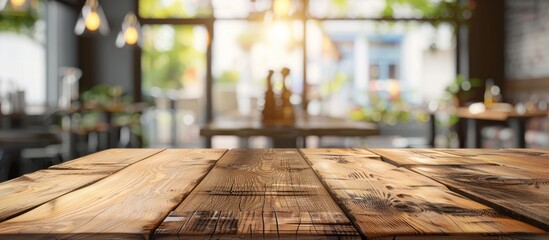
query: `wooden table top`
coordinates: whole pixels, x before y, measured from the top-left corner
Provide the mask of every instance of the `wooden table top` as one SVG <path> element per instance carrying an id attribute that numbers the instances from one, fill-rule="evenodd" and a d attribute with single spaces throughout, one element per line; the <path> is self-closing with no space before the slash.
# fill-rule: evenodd
<path id="1" fill-rule="evenodd" d="M 376 124 L 365 122 L 359 122 L 329 117 L 313 116 L 307 116 L 302 118 L 298 118 L 294 125 L 290 126 L 278 125 L 266 125 L 262 124 L 259 116 L 238 116 L 233 115 L 229 116 L 222 116 L 218 117 L 213 121 L 200 128 L 200 135 L 205 136 L 229 135 L 238 136 L 258 136 L 281 137 L 325 136 L 370 136 L 379 134 L 379 130 Z"/>
<path id="2" fill-rule="evenodd" d="M 327 239 L 331 238 L 416 239 L 434 238 L 471 239 L 549 239 L 549 150 L 515 149 L 493 150 L 467 149 L 174 149 L 111 149 L 57 165 L 0 184 L 0 239 L 23 238 L 80 238 L 95 239 L 114 238 L 181 239 L 288 238 Z"/>
<path id="3" fill-rule="evenodd" d="M 50 144 L 59 143 L 61 140 L 59 135 L 60 134 L 47 129 L 0 129 L 0 149 L 11 148 L 23 148 L 42 147 Z"/>
<path id="4" fill-rule="evenodd" d="M 502 121 L 506 121 L 511 118 L 525 118 L 542 117 L 549 116 L 549 111 L 545 110 L 546 111 L 538 110 L 527 111 L 523 113 L 519 113 L 514 110 L 512 111 L 503 111 L 488 109 L 482 112 L 478 113 L 471 113 L 467 107 L 458 107 L 456 113 L 456 115 L 461 118 L 476 119 L 481 120 Z"/>

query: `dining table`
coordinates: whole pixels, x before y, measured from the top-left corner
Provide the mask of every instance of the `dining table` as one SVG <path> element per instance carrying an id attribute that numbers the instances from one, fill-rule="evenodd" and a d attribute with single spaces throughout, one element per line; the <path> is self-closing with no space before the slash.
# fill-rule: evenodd
<path id="1" fill-rule="evenodd" d="M 61 143 L 61 138 L 58 133 L 50 129 L 38 128 L 18 128 L 14 129 L 0 129 L 0 182 L 20 176 L 21 174 L 22 163 L 21 158 L 23 150 L 29 148 L 43 148 L 49 145 Z"/>
<path id="2" fill-rule="evenodd" d="M 543 110 L 535 109 L 521 112 L 514 109 L 510 110 L 491 109 L 489 108 L 479 112 L 471 111 L 471 109 L 466 107 L 459 107 L 456 111 L 456 116 L 465 120 L 465 127 L 466 127 L 464 140 L 466 141 L 462 145 L 469 148 L 478 148 L 482 147 L 481 138 L 481 130 L 484 125 L 498 125 L 507 124 L 513 132 L 513 143 L 515 147 L 522 148 L 526 148 L 526 129 L 527 121 L 533 118 L 549 117 L 549 110 Z"/>
<path id="3" fill-rule="evenodd" d="M 0 184 L 0 239 L 269 239 L 549 239 L 549 150 L 539 149 L 377 149 L 351 148 L 265 148 L 261 149 L 109 149 L 18 177 Z"/>
<path id="4" fill-rule="evenodd" d="M 212 147 L 212 138 L 216 136 L 234 136 L 239 137 L 240 143 L 239 147 L 244 148 L 249 148 L 248 142 L 250 137 L 258 136 L 262 136 L 270 138 L 272 147 L 277 148 L 286 148 L 307 147 L 306 137 L 313 136 L 323 137 L 323 136 L 346 137 L 362 137 L 375 136 L 381 134 L 378 125 L 370 122 L 354 121 L 334 117 L 303 114 L 297 114 L 295 121 L 288 124 L 288 122 L 279 124 L 275 123 L 265 123 L 261 120 L 261 116 L 251 115 L 228 114 L 216 117 L 213 121 L 207 123 L 200 128 L 200 135 L 206 138 L 206 147 Z"/>

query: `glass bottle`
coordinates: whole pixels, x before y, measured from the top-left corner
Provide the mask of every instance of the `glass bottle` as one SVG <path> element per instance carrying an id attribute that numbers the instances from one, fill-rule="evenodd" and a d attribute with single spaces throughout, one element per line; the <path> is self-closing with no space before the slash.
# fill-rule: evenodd
<path id="1" fill-rule="evenodd" d="M 492 106 L 494 102 L 494 97 L 492 92 L 492 88 L 494 85 L 493 80 L 491 79 L 487 79 L 485 83 L 484 102 L 485 107 L 487 107 L 488 108 Z"/>

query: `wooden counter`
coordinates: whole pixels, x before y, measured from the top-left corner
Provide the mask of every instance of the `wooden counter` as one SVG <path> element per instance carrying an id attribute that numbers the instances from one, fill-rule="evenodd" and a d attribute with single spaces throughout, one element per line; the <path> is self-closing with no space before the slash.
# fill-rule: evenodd
<path id="1" fill-rule="evenodd" d="M 215 149 L 111 149 L 35 172 L 0 184 L 0 239 L 76 238 L 95 239 L 115 238 L 164 239 L 304 238 L 311 239 L 367 238 L 382 239 L 404 238 L 409 239 L 441 238 L 464 239 L 548 239 L 549 221 L 549 151 L 521 149 L 489 150 L 471 149 Z"/>

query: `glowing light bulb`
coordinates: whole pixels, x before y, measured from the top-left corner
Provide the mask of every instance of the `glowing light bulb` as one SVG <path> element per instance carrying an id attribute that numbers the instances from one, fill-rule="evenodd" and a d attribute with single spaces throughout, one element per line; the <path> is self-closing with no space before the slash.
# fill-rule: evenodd
<path id="1" fill-rule="evenodd" d="M 140 44 L 140 31 L 141 27 L 137 19 L 137 18 L 133 12 L 129 12 L 125 17 L 122 25 L 122 29 L 119 33 L 115 43 L 117 47 L 121 48 L 127 45 L 136 45 Z"/>
<path id="2" fill-rule="evenodd" d="M 85 22 L 86 28 L 90 31 L 95 31 L 99 29 L 101 22 L 100 23 L 100 18 L 97 12 L 95 11 L 91 11 L 88 16 L 86 16 Z"/>
<path id="3" fill-rule="evenodd" d="M 139 35 L 137 29 L 133 27 L 129 27 L 125 30 L 124 35 L 125 42 L 129 45 L 135 45 L 137 42 L 139 38 Z"/>
<path id="4" fill-rule="evenodd" d="M 11 0 L 11 3 L 12 7 L 16 8 L 20 8 L 26 1 L 27 0 Z"/>

